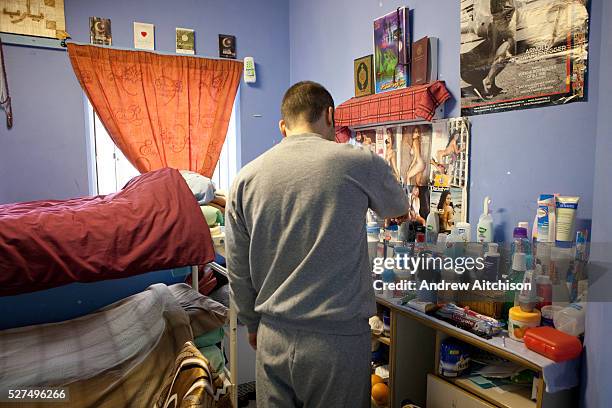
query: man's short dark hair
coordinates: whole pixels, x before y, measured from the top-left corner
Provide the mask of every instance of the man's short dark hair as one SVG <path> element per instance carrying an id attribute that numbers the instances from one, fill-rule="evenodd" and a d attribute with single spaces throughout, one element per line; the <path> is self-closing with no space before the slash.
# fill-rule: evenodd
<path id="1" fill-rule="evenodd" d="M 309 123 L 314 123 L 320 119 L 322 113 L 330 107 L 334 108 L 334 102 L 330 93 L 321 84 L 311 81 L 302 81 L 291 86 L 286 92 L 283 98 L 281 106 L 281 115 L 287 126 L 290 128 L 301 119 Z"/>

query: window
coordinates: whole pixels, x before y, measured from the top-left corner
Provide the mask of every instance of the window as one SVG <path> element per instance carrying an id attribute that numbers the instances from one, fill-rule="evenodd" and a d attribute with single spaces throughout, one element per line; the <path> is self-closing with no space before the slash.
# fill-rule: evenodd
<path id="1" fill-rule="evenodd" d="M 99 194 L 103 195 L 118 191 L 132 178 L 140 174 L 116 146 L 112 140 L 98 117 L 94 112 L 91 105 L 87 103 L 89 122 L 89 137 L 88 141 L 90 169 L 89 173 L 90 185 L 90 194 L 94 195 Z M 239 145 L 239 94 L 238 92 L 233 108 L 224 145 L 212 179 L 218 189 L 228 190 L 240 166 Z"/>

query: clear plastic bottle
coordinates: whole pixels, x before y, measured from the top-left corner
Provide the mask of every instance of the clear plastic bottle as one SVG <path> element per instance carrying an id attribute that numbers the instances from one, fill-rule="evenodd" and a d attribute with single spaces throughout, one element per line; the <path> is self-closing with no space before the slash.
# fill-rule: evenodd
<path id="1" fill-rule="evenodd" d="M 520 252 L 526 254 L 526 267 L 530 269 L 533 268 L 533 255 L 530 241 L 529 241 L 527 229 L 523 227 L 515 227 L 513 233 L 513 240 L 511 248 L 511 260 L 515 253 Z"/>
<path id="2" fill-rule="evenodd" d="M 527 269 L 526 266 L 526 254 L 522 252 L 517 252 L 513 254 L 512 261 L 511 270 L 507 277 L 510 282 L 515 284 L 522 283 L 524 278 L 524 275 Z M 510 308 L 515 306 L 519 306 L 519 291 L 507 291 L 506 301 L 504 305 L 505 316 L 509 312 Z"/>
<path id="3" fill-rule="evenodd" d="M 368 256 L 371 269 L 374 261 L 377 255 L 377 251 L 379 240 L 379 226 L 375 223 L 368 223 L 367 228 L 366 226 L 368 249 Z"/>

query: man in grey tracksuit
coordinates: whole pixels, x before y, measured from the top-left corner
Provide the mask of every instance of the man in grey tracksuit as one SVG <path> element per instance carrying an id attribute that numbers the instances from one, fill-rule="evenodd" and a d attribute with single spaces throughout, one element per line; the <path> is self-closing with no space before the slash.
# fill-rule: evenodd
<path id="1" fill-rule="evenodd" d="M 375 303 L 368 259 L 365 225 L 367 208 L 372 208 L 380 217 L 397 217 L 409 212 L 408 200 L 389 167 L 383 160 L 370 152 L 344 144 L 335 144 L 333 99 L 326 89 L 314 82 L 301 82 L 292 86 L 284 96 L 281 109 L 280 130 L 284 137 L 280 143 L 244 167 L 234 181 L 229 197 L 226 216 L 226 250 L 231 289 L 241 322 L 247 326 L 250 344 L 257 350 L 256 387 L 258 407 L 357 408 L 370 406 L 370 334 L 368 318 L 375 313 Z"/>

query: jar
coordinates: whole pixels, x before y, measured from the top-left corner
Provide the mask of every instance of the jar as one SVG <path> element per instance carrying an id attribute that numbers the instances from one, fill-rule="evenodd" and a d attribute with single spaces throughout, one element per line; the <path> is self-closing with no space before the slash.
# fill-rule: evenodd
<path id="1" fill-rule="evenodd" d="M 532 312 L 525 312 L 521 310 L 520 306 L 516 306 L 509 309 L 508 330 L 509 336 L 513 339 L 522 342 L 526 331 L 529 328 L 537 327 L 540 325 L 541 315 L 539 311 L 535 310 Z"/>
<path id="2" fill-rule="evenodd" d="M 554 318 L 557 313 L 564 308 L 562 306 L 554 305 L 546 305 L 541 308 L 541 315 L 542 319 L 541 323 L 543 327 L 544 326 L 554 327 Z"/>

